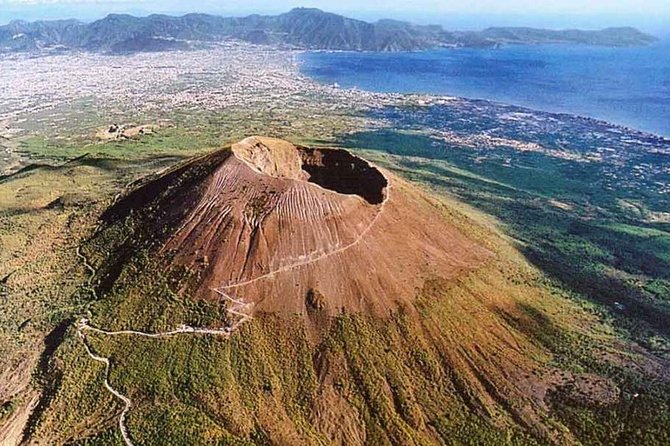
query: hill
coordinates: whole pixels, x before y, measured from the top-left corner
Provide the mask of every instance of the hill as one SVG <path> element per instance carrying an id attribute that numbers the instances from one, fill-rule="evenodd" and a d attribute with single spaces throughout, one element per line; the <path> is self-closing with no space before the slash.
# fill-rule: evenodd
<path id="1" fill-rule="evenodd" d="M 616 340 L 597 330 L 598 319 L 542 284 L 542 276 L 493 228 L 452 201 L 438 200 L 416 186 L 341 149 L 313 149 L 267 138 L 255 137 L 186 162 L 135 184 L 102 214 L 98 231 L 77 251 L 91 272 L 90 290 L 95 302 L 87 319 L 64 326 L 45 370 L 50 385 L 33 416 L 27 439 L 38 444 L 226 444 L 576 444 L 589 438 L 615 441 L 608 428 L 593 434 L 587 427 L 631 413 L 623 390 L 586 360 L 597 345 L 600 364 L 635 364 L 647 374 L 659 373 L 650 358 L 640 354 L 629 360 Z M 622 440 L 636 438 L 633 433 L 615 434 Z"/>
<path id="2" fill-rule="evenodd" d="M 203 14 L 190 14 L 179 17 L 155 14 L 145 17 L 136 17 L 120 14 L 112 14 L 100 20 L 87 24 L 75 20 L 26 22 L 16 21 L 0 27 L 0 51 L 35 51 L 41 49 L 61 49 L 112 52 L 128 52 L 182 49 L 190 46 L 235 39 L 256 44 L 286 45 L 302 49 L 364 51 L 411 51 L 442 47 L 492 47 L 505 43 L 573 43 L 614 46 L 647 45 L 656 39 L 631 28 L 621 28 L 598 31 L 555 31 L 518 28 L 493 28 L 480 32 L 449 32 L 438 26 L 423 26 L 395 20 L 382 20 L 370 23 L 310 8 L 297 8 L 286 13 L 274 16 L 221 17 Z"/>
<path id="3" fill-rule="evenodd" d="M 216 153 L 197 162 L 213 169 L 203 181 L 187 188 L 175 188 L 153 199 L 151 206 L 159 211 L 140 223 L 136 233 L 148 231 L 151 244 L 162 243 L 159 252 L 169 270 L 188 270 L 191 277 L 183 286 L 191 294 L 214 300 L 231 295 L 253 305 L 257 311 L 293 315 L 317 308 L 324 316 L 335 316 L 342 312 L 362 312 L 383 317 L 411 304 L 417 287 L 421 287 L 427 274 L 449 277 L 479 264 L 488 257 L 486 250 L 476 246 L 451 228 L 427 209 L 425 199 L 395 177 L 392 188 L 386 174 L 341 149 L 320 150 L 298 147 L 277 140 L 254 137 L 233 145 L 232 150 Z M 138 203 L 145 203 L 147 190 L 157 186 L 152 183 L 135 191 L 103 215 L 103 220 L 113 226 L 137 211 Z M 128 247 L 118 247 L 119 256 Z"/>
<path id="4" fill-rule="evenodd" d="M 480 35 L 497 42 L 511 44 L 551 44 L 556 43 L 592 45 L 616 47 L 637 46 L 642 46 L 654 43 L 657 39 L 634 28 L 628 27 L 608 28 L 597 31 L 571 30 L 550 30 L 530 28 L 496 27 L 483 30 Z"/>

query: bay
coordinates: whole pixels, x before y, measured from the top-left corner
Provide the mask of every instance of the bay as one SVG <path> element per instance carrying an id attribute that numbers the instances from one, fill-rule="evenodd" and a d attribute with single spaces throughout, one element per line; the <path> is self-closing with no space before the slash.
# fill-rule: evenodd
<path id="1" fill-rule="evenodd" d="M 419 93 L 457 96 L 502 102 L 550 112 L 567 113 L 591 117 L 665 136 L 670 136 L 670 41 L 666 40 L 647 47 L 615 48 L 569 45 L 543 45 L 507 46 L 496 49 L 443 49 L 420 52 L 390 53 L 312 52 L 301 53 L 301 69 L 303 73 L 321 82 L 379 92 Z"/>

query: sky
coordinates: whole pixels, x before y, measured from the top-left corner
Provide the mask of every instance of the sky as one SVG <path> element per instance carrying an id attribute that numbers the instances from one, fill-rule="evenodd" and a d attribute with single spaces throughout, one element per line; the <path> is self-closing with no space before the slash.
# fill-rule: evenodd
<path id="1" fill-rule="evenodd" d="M 630 25 L 651 31 L 670 34 L 670 0 L 433 0 L 321 0 L 285 0 L 281 1 L 261 0 L 134 0 L 0 0 L 0 24 L 13 19 L 24 19 L 28 20 L 62 18 L 78 18 L 84 20 L 94 20 L 112 12 L 122 12 L 140 15 L 156 13 L 181 14 L 191 12 L 206 12 L 224 15 L 244 15 L 254 13 L 279 13 L 298 6 L 317 7 L 321 9 L 367 20 L 374 20 L 387 17 L 410 20 L 420 23 L 437 23 L 452 29 L 477 29 L 497 25 L 537 26 L 557 28 L 568 27 L 596 28 L 607 26 Z"/>

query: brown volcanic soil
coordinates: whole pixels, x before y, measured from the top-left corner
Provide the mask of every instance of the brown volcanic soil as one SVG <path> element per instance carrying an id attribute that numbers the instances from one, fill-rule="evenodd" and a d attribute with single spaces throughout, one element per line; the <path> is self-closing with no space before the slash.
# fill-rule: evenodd
<path id="1" fill-rule="evenodd" d="M 252 137 L 232 146 L 232 154 L 219 163 L 189 198 L 194 204 L 167 240 L 162 251 L 175 265 L 198 269 L 197 295 L 218 298 L 221 292 L 243 301 L 255 303 L 256 311 L 306 315 L 310 307 L 334 315 L 342 311 L 371 313 L 382 317 L 409 303 L 427 278 L 434 276 L 449 278 L 484 261 L 490 254 L 448 224 L 427 198 L 408 183 L 342 150 L 301 148 L 280 140 Z M 183 202 L 175 201 L 171 206 L 183 206 Z"/>

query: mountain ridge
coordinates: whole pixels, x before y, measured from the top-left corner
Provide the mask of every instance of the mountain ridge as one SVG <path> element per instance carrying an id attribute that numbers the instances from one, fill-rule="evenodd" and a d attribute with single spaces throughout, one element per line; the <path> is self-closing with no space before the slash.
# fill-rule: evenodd
<path id="1" fill-rule="evenodd" d="M 481 31 L 449 31 L 438 25 L 419 25 L 400 20 L 382 19 L 375 22 L 367 22 L 312 8 L 297 8 L 275 16 L 254 14 L 244 17 L 226 17 L 197 13 L 175 16 L 155 14 L 139 18 L 128 14 L 112 14 L 88 24 L 74 19 L 28 22 L 17 20 L 0 27 L 0 52 L 32 52 L 45 49 L 78 50 L 112 53 L 155 51 L 170 49 L 186 49 L 198 43 L 212 43 L 230 40 L 239 40 L 255 44 L 275 45 L 315 50 L 378 51 L 388 52 L 415 51 L 444 47 L 495 47 L 505 44 L 568 43 L 610 46 L 637 46 L 652 44 L 656 39 L 632 27 L 609 28 L 597 31 L 571 30 L 550 30 L 529 28 L 492 27 Z"/>

